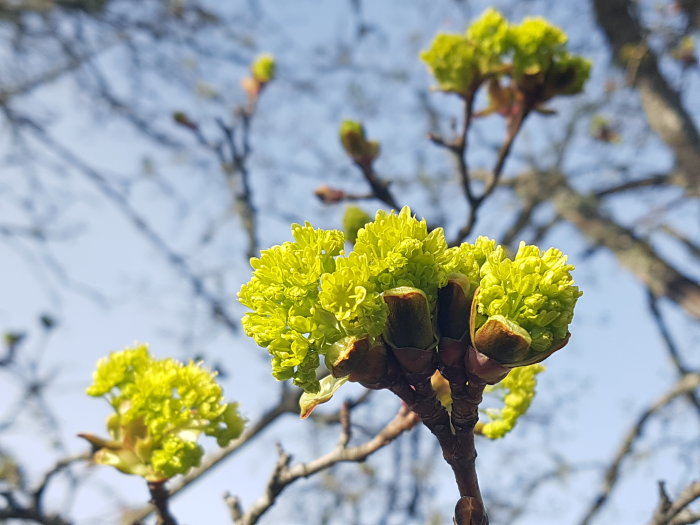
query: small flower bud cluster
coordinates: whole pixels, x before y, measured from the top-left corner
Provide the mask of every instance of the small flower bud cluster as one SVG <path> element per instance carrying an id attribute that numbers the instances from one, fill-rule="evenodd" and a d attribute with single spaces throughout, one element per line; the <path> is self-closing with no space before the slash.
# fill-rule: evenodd
<path id="1" fill-rule="evenodd" d="M 196 441 L 201 434 L 215 437 L 219 446 L 225 446 L 232 440 L 240 436 L 245 422 L 238 412 L 237 403 L 224 403 L 222 390 L 215 380 L 215 374 L 192 362 L 186 365 L 172 359 L 153 359 L 146 345 L 139 345 L 110 355 L 99 361 L 93 377 L 93 383 L 86 391 L 89 396 L 105 397 L 115 412 L 106 420 L 110 439 L 105 439 L 89 434 L 80 434 L 97 449 L 94 458 L 97 463 L 113 466 L 125 473 L 138 475 L 155 482 L 188 472 L 191 468 L 199 465 L 204 450 Z"/>
<path id="2" fill-rule="evenodd" d="M 248 95 L 251 100 L 255 100 L 260 94 L 265 86 L 274 79 L 276 72 L 276 61 L 273 55 L 269 53 L 263 53 L 257 57 L 250 65 L 250 71 L 251 75 L 242 79 L 241 84 L 244 90 Z"/>
<path id="3" fill-rule="evenodd" d="M 368 166 L 372 164 L 380 154 L 380 144 L 376 140 L 367 140 L 364 126 L 359 122 L 350 120 L 346 120 L 341 123 L 339 134 L 340 140 L 344 149 L 350 158 L 361 166 Z"/>

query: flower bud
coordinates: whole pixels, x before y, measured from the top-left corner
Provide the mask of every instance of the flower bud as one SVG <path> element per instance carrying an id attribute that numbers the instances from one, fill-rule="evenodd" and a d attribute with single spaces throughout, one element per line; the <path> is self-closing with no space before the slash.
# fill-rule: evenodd
<path id="1" fill-rule="evenodd" d="M 369 337 L 347 337 L 335 343 L 327 353 L 325 357 L 326 364 L 334 377 L 338 378 L 348 376 L 350 382 L 378 383 L 385 373 L 387 368 L 386 349 L 381 342 Z"/>
<path id="2" fill-rule="evenodd" d="M 356 162 L 360 164 L 367 165 L 371 164 L 379 155 L 380 151 L 380 142 L 367 140 L 364 127 L 360 122 L 346 120 L 341 123 L 339 134 L 342 145 L 348 155 Z"/>
<path id="3" fill-rule="evenodd" d="M 404 370 L 413 373 L 425 373 L 432 365 L 436 342 L 427 294 L 420 289 L 403 286 L 384 292 L 383 298 L 388 307 L 388 314 L 384 337 L 388 345 L 394 350 L 394 354 Z"/>
<path id="4" fill-rule="evenodd" d="M 488 319 L 472 336 L 473 346 L 482 353 L 505 365 L 521 362 L 528 354 L 531 342 L 531 338 L 527 332 L 514 322 L 500 315 L 496 315 Z"/>
<path id="5" fill-rule="evenodd" d="M 314 190 L 314 195 L 324 204 L 332 204 L 337 203 L 341 201 L 345 198 L 345 191 L 330 187 L 331 186 L 326 185 L 322 185 Z"/>
<path id="6" fill-rule="evenodd" d="M 440 335 L 454 339 L 461 339 L 466 333 L 469 326 L 470 309 L 473 293 L 469 279 L 464 274 L 458 273 L 452 273 L 447 276 L 447 284 L 438 291 L 438 323 Z"/>
<path id="7" fill-rule="evenodd" d="M 198 127 L 197 123 L 191 120 L 185 112 L 181 111 L 177 111 L 172 114 L 173 121 L 182 126 L 195 131 Z"/>
<path id="8" fill-rule="evenodd" d="M 250 69 L 254 79 L 261 84 L 269 83 L 274 78 L 276 71 L 276 62 L 273 54 L 265 53 L 258 56 L 252 64 Z"/>

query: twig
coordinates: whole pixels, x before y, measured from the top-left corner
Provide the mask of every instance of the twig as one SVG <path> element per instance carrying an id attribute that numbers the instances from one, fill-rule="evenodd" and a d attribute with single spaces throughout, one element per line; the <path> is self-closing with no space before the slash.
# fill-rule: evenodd
<path id="1" fill-rule="evenodd" d="M 681 376 L 691 372 L 682 361 L 679 351 L 671 335 L 670 330 L 663 317 L 658 304 L 658 300 L 651 291 L 647 290 L 648 304 L 653 318 L 657 326 L 666 345 L 667 350 L 674 366 Z M 700 400 L 694 391 L 689 391 L 686 396 L 690 403 L 696 408 L 698 416 L 700 417 Z"/>
<path id="2" fill-rule="evenodd" d="M 195 295 L 203 299 L 209 304 L 213 317 L 220 320 L 227 328 L 234 332 L 238 331 L 238 322 L 227 312 L 223 302 L 208 290 L 202 278 L 192 271 L 184 257 L 171 249 L 165 241 L 130 204 L 124 195 L 115 189 L 104 176 L 84 162 L 69 150 L 49 136 L 40 126 L 27 119 L 19 119 L 20 122 L 30 128 L 37 138 L 47 146 L 56 154 L 67 161 L 86 176 L 104 196 L 116 206 L 134 226 L 181 274 L 188 281 Z"/>
<path id="3" fill-rule="evenodd" d="M 51 480 L 58 474 L 70 466 L 74 463 L 82 461 L 87 461 L 91 458 L 92 454 L 87 452 L 60 459 L 49 471 L 44 474 L 44 477 L 32 494 L 33 506 L 39 514 L 43 513 L 43 496 Z"/>
<path id="4" fill-rule="evenodd" d="M 169 493 L 164 481 L 159 481 L 155 482 L 148 482 L 148 486 L 151 497 L 151 502 L 154 506 L 158 517 L 157 521 L 158 525 L 178 525 L 175 519 L 169 511 Z"/>
<path id="5" fill-rule="evenodd" d="M 652 416 L 661 410 L 679 396 L 683 396 L 699 387 L 700 387 L 700 373 L 690 373 L 685 375 L 668 391 L 664 394 L 642 413 L 635 423 L 630 429 L 606 471 L 602 486 L 579 525 L 589 525 L 608 500 L 619 479 L 620 470 L 622 463 L 630 454 L 634 445 L 643 433 L 646 424 Z"/>
<path id="6" fill-rule="evenodd" d="M 291 457 L 279 447 L 279 459 L 266 488 L 265 494 L 258 499 L 246 512 L 233 521 L 237 525 L 251 525 L 257 522 L 260 518 L 275 502 L 280 493 L 291 484 L 299 479 L 308 477 L 341 462 L 361 462 L 375 452 L 391 443 L 401 434 L 411 429 L 418 423 L 419 419 L 417 415 L 406 407 L 402 406 L 395 418 L 391 421 L 376 435 L 371 439 L 360 445 L 349 447 L 340 444 L 332 451 L 309 462 L 295 465 L 290 467 Z"/>
<path id="7" fill-rule="evenodd" d="M 465 239 L 471 232 L 476 222 L 479 210 L 483 203 L 493 192 L 499 184 L 505 163 L 516 137 L 520 130 L 529 112 L 528 106 L 523 106 L 509 123 L 506 137 L 499 150 L 492 174 L 482 194 L 477 197 L 473 195 L 473 191 L 466 192 L 470 207 L 467 223 L 460 229 L 450 245 L 457 245 Z M 462 171 L 462 164 L 466 169 L 466 160 L 463 159 L 465 152 L 461 152 L 460 171 Z M 468 176 L 462 176 L 463 182 L 470 185 Z M 471 118 L 471 112 L 466 115 Z"/>
<path id="8" fill-rule="evenodd" d="M 681 525 L 693 523 L 700 521 L 700 513 L 694 512 L 687 507 L 700 497 L 700 481 L 695 481 L 689 485 L 681 492 L 676 500 L 672 502 L 666 492 L 664 482 L 659 482 L 659 488 L 660 502 L 650 525 Z"/>

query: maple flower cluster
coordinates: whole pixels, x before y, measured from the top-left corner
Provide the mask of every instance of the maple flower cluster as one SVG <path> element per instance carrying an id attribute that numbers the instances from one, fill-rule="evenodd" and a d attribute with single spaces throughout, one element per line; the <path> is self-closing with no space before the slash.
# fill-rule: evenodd
<path id="1" fill-rule="evenodd" d="M 572 95 L 580 92 L 590 73 L 591 63 L 587 59 L 569 52 L 567 48 L 567 34 L 541 17 L 528 17 L 520 24 L 510 24 L 497 10 L 489 9 L 462 34 L 438 33 L 429 48 L 423 51 L 420 56 L 434 76 L 441 91 L 454 93 L 465 97 L 474 93 L 482 83 L 488 80 L 495 81 L 502 77 L 510 77 L 517 91 L 540 103 L 558 95 Z"/>
<path id="2" fill-rule="evenodd" d="M 245 423 L 238 411 L 238 403 L 224 403 L 222 390 L 215 380 L 215 374 L 196 363 L 184 364 L 170 358 L 158 360 L 152 357 L 146 345 L 138 345 L 109 355 L 99 361 L 93 376 L 93 383 L 86 391 L 89 396 L 106 398 L 114 411 L 108 418 L 106 425 L 111 439 L 105 439 L 89 434 L 80 434 L 97 449 L 94 458 L 97 463 L 112 466 L 125 473 L 139 475 L 150 481 L 161 481 L 186 472 L 200 463 L 204 451 L 196 441 L 201 434 L 214 437 L 222 448 L 241 434 Z"/>
<path id="3" fill-rule="evenodd" d="M 538 362 L 566 344 L 576 301 L 581 294 L 570 274 L 574 267 L 566 263 L 566 256 L 556 249 L 541 252 L 539 248 L 522 243 L 515 257 L 509 258 L 504 248 L 491 239 L 480 237 L 475 242 L 448 248 L 442 228 L 429 231 L 426 221 L 414 218 L 407 206 L 398 213 L 379 210 L 374 220 L 358 230 L 353 250 L 345 255 L 343 235 L 341 231 L 316 229 L 309 224 L 291 226 L 294 240 L 262 251 L 260 258 L 252 258 L 253 276 L 239 291 L 239 301 L 252 310 L 243 316 L 244 331 L 271 354 L 273 375 L 280 380 L 291 379 L 308 394 L 320 392 L 321 356 L 335 376 L 349 376 L 353 369 L 334 369 L 339 349 L 362 344 L 370 348 L 385 344 L 390 348 L 415 345 L 394 344 L 398 332 L 391 320 L 397 318 L 395 297 L 409 291 L 425 299 L 425 321 L 403 329 L 405 333 L 422 330 L 424 346 L 429 349 L 440 338 L 438 298 L 439 290 L 458 277 L 471 304 L 471 317 L 464 323 L 477 350 L 505 367 L 512 368 Z"/>

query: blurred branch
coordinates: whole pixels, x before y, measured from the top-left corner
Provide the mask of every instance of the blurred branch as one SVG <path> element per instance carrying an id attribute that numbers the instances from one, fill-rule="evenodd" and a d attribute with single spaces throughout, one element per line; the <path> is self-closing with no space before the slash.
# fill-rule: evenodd
<path id="1" fill-rule="evenodd" d="M 624 192 L 635 189 L 644 188 L 651 188 L 668 184 L 673 183 L 674 175 L 662 174 L 657 174 L 641 179 L 633 180 L 624 182 L 615 186 L 596 191 L 594 194 L 597 197 L 603 197 Z"/>
<path id="2" fill-rule="evenodd" d="M 148 482 L 148 486 L 151 497 L 151 504 L 155 507 L 157 516 L 157 525 L 178 525 L 176 520 L 172 515 L 169 509 L 169 497 L 170 495 L 164 481 L 157 482 Z"/>
<path id="3" fill-rule="evenodd" d="M 584 518 L 580 521 L 580 525 L 589 525 L 607 502 L 620 477 L 620 471 L 622 463 L 630 454 L 635 444 L 643 434 L 646 424 L 652 416 L 659 412 L 678 397 L 688 395 L 700 386 L 700 373 L 688 373 L 679 379 L 673 387 L 665 393 L 643 412 L 627 433 L 622 443 L 606 471 L 603 484 L 593 502 L 586 512 Z"/>
<path id="4" fill-rule="evenodd" d="M 689 32 L 700 27 L 700 3 L 696 0 L 679 0 L 675 3 L 683 10 L 687 17 L 687 27 L 686 31 Z"/>
<path id="5" fill-rule="evenodd" d="M 38 139 L 55 154 L 79 171 L 97 188 L 99 192 L 116 206 L 133 225 L 165 258 L 189 283 L 195 295 L 206 301 L 209 305 L 213 318 L 220 320 L 228 329 L 234 332 L 238 330 L 238 323 L 227 311 L 222 301 L 208 290 L 203 279 L 192 270 L 184 257 L 173 250 L 166 242 L 146 221 L 132 206 L 124 195 L 115 189 L 105 177 L 87 164 L 68 149 L 56 141 L 42 128 L 31 120 L 25 118 L 13 117 L 15 121 L 30 129 L 34 135 Z"/>
<path id="6" fill-rule="evenodd" d="M 658 305 L 658 301 L 649 290 L 648 294 L 649 307 L 653 318 L 661 334 L 672 362 L 674 366 L 681 376 L 683 376 L 691 372 L 682 361 L 679 351 L 671 335 L 670 330 L 663 317 Z M 700 400 L 694 391 L 688 391 L 687 397 L 691 404 L 696 408 L 698 416 L 700 417 Z"/>
<path id="7" fill-rule="evenodd" d="M 692 118 L 683 106 L 680 96 L 668 83 L 659 70 L 657 57 L 647 44 L 642 27 L 636 13 L 638 6 L 632 0 L 594 0 L 595 15 L 612 48 L 618 64 L 624 67 L 630 65 L 629 53 L 631 49 L 643 50 L 643 55 L 638 61 L 633 81 L 637 89 L 650 126 L 657 134 L 672 150 L 676 157 L 677 166 L 683 177 L 683 185 L 693 195 L 700 195 L 700 178 L 697 173 L 700 162 L 700 135 Z"/>
<path id="8" fill-rule="evenodd" d="M 694 511 L 687 507 L 696 500 L 700 499 L 700 481 L 695 481 L 686 487 L 679 495 L 675 501 L 671 501 L 667 493 L 663 482 L 659 482 L 659 491 L 660 501 L 653 519 L 649 525 L 685 525 L 695 523 L 700 521 L 700 512 Z"/>
<path id="9" fill-rule="evenodd" d="M 43 514 L 43 497 L 47 488 L 56 475 L 62 472 L 75 463 L 84 461 L 88 461 L 92 458 L 92 453 L 81 453 L 76 455 L 70 456 L 62 459 L 57 462 L 52 469 L 45 473 L 43 479 L 32 493 L 33 507 L 38 513 Z"/>
<path id="10" fill-rule="evenodd" d="M 519 177 L 516 185 L 530 185 L 549 197 L 557 213 L 564 219 L 574 224 L 582 234 L 589 238 L 593 243 L 604 246 L 616 255 L 620 263 L 637 276 L 651 291 L 657 297 L 665 297 L 675 302 L 693 317 L 700 318 L 700 284 L 682 274 L 659 256 L 647 242 L 636 235 L 630 230 L 619 225 L 604 213 L 594 195 L 581 195 L 568 184 L 562 175 L 532 172 Z"/>
<path id="11" fill-rule="evenodd" d="M 275 502 L 280 493 L 291 484 L 301 478 L 309 477 L 340 462 L 362 462 L 370 455 L 394 441 L 398 436 L 414 427 L 419 421 L 418 416 L 406 407 L 402 405 L 397 415 L 376 436 L 362 444 L 352 447 L 347 447 L 349 436 L 347 428 L 342 432 L 340 441 L 334 450 L 309 462 L 290 466 L 292 457 L 278 446 L 279 459 L 266 488 L 266 492 L 244 513 L 241 508 L 240 504 L 235 498 L 228 501 L 232 511 L 233 520 L 236 525 L 254 525 L 260 518 Z"/>

